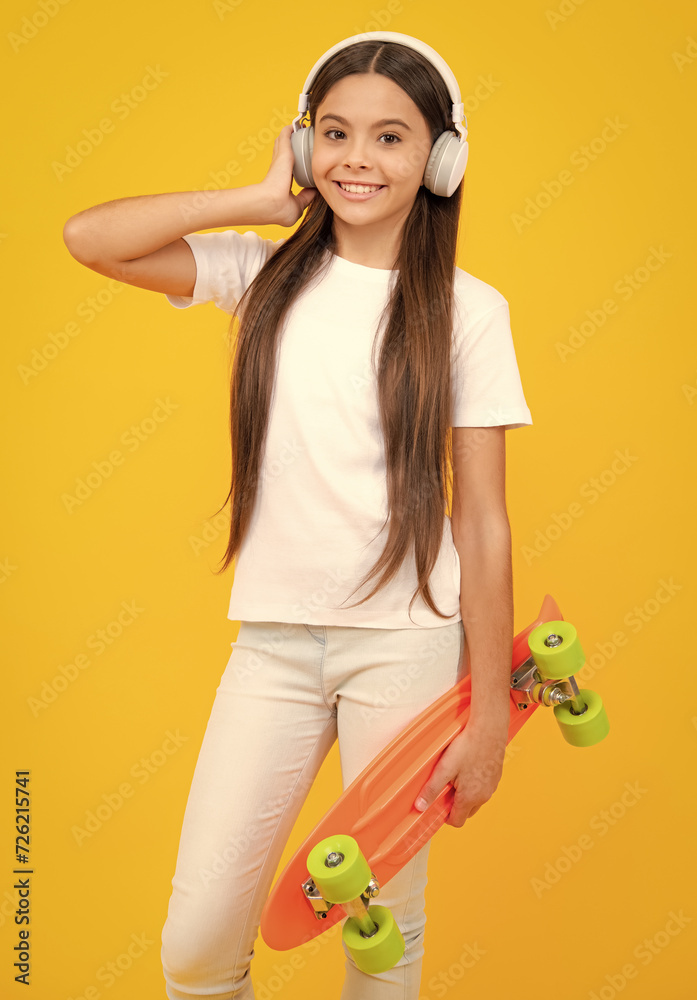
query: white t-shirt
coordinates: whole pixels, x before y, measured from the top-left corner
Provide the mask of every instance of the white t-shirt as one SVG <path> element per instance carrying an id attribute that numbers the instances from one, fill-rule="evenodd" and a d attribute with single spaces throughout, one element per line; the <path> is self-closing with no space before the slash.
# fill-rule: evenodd
<path id="1" fill-rule="evenodd" d="M 413 555 L 405 559 L 397 575 L 366 602 L 356 607 L 340 607 L 384 549 L 387 529 L 380 531 L 387 512 L 385 461 L 377 397 L 377 381 L 371 365 L 373 341 L 395 271 L 366 267 L 334 255 L 328 272 L 305 287 L 290 310 L 280 339 L 278 368 L 254 513 L 237 558 L 228 615 L 229 619 L 391 628 L 436 627 L 459 621 L 460 564 L 446 515 L 441 550 L 429 581 L 437 608 L 452 619 L 438 618 L 418 596 L 409 617 L 408 606 L 417 584 Z M 524 397 L 512 339 L 507 301 L 495 288 L 458 268 L 455 279 L 456 320 L 454 325 L 452 426 L 523 426 L 533 423 Z M 193 297 L 166 296 L 176 308 L 212 301 L 222 310 L 232 314 L 240 296 L 281 242 L 266 240 L 253 232 L 220 232 L 185 236 L 195 258 L 197 274 Z M 375 577 L 346 602 L 352 604 L 373 589 Z"/>

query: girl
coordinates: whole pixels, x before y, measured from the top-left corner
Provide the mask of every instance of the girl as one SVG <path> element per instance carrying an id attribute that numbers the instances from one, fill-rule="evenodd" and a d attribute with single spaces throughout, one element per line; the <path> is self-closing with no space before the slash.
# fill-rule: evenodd
<path id="1" fill-rule="evenodd" d="M 253 998 L 249 970 L 260 914 L 289 832 L 325 755 L 337 737 L 345 787 L 409 721 L 471 669 L 473 686 L 471 722 L 443 755 L 415 805 L 424 809 L 449 781 L 457 788 L 449 823 L 459 827 L 491 797 L 500 779 L 507 731 L 513 625 L 510 534 L 505 499 L 505 429 L 531 424 L 516 363 L 506 300 L 496 289 L 454 266 L 464 164 L 461 105 L 454 78 L 436 52 L 411 37 L 381 31 L 352 37 L 329 51 L 311 74 L 309 113 L 313 133 L 283 128 L 275 142 L 271 166 L 261 182 L 237 189 L 134 197 L 98 205 L 69 219 L 64 239 L 75 258 L 102 274 L 163 293 L 179 308 L 210 300 L 240 320 L 231 383 L 231 528 L 222 569 L 237 559 L 228 617 L 242 623 L 212 708 L 187 804 L 161 952 L 169 1000 Z M 427 845 L 380 893 L 406 938 L 405 955 L 391 972 L 368 977 L 347 958 L 343 1000 L 417 1000 L 423 947 Z M 461 167 L 454 192 L 442 193 L 430 159 L 433 144 L 446 142 Z M 272 224 L 290 227 L 300 220 L 293 234 L 276 242 L 234 228 Z M 294 169 L 305 185 L 297 195 L 290 192 Z M 452 511 L 446 510 L 452 475 Z M 221 234 L 195 231 L 227 227 Z"/>

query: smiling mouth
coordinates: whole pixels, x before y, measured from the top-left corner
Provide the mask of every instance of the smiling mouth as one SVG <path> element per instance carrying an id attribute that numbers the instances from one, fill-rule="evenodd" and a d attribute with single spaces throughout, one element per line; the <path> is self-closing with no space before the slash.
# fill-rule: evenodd
<path id="1" fill-rule="evenodd" d="M 354 193 L 363 194 L 372 193 L 381 189 L 384 185 L 376 184 L 372 185 L 348 182 L 336 181 L 341 189 L 349 193 Z"/>

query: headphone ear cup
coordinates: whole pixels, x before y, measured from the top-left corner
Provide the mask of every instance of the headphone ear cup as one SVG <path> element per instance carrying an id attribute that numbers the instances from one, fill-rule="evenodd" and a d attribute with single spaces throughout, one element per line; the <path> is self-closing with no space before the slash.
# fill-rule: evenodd
<path id="1" fill-rule="evenodd" d="M 438 137 L 433 146 L 425 168 L 423 182 L 425 187 L 438 196 L 449 197 L 453 194 L 463 179 L 468 159 L 468 141 L 461 141 L 453 131 L 445 131 Z"/>
<path id="2" fill-rule="evenodd" d="M 297 183 L 302 187 L 314 187 L 311 164 L 314 140 L 314 129 L 311 125 L 291 133 L 291 144 L 294 155 L 294 162 L 293 175 Z"/>

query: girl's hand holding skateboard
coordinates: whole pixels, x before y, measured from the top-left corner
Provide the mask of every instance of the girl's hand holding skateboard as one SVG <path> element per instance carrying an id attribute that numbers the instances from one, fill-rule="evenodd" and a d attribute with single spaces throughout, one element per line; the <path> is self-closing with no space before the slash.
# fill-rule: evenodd
<path id="1" fill-rule="evenodd" d="M 490 722 L 478 727 L 471 722 L 465 728 L 450 744 L 440 758 L 429 780 L 424 786 L 414 805 L 420 812 L 425 810 L 449 782 L 455 787 L 455 796 L 447 824 L 460 828 L 492 796 L 501 778 L 508 734 L 508 716 L 500 726 Z"/>

